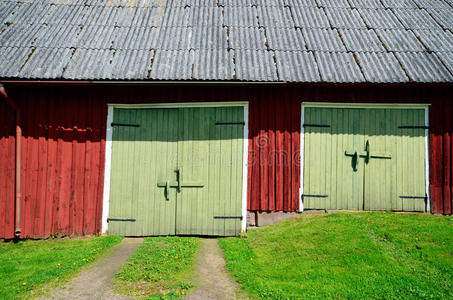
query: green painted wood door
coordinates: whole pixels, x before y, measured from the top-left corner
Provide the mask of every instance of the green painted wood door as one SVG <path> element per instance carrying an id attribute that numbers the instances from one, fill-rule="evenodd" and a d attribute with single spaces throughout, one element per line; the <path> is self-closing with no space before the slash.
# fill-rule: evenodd
<path id="1" fill-rule="evenodd" d="M 214 108 L 187 108 L 179 110 L 178 165 L 182 182 L 191 182 L 195 187 L 182 188 L 177 197 L 177 207 L 176 234 L 181 235 L 195 235 L 193 234 L 228 236 L 238 234 L 241 230 L 242 176 L 243 136 L 243 107 L 218 107 Z"/>
<path id="2" fill-rule="evenodd" d="M 176 166 L 178 151 L 177 146 L 178 110 L 174 109 L 114 109 L 113 122 L 118 125 L 112 127 L 113 131 L 112 146 L 111 185 L 109 209 L 109 225 L 108 230 L 110 234 L 129 236 L 172 235 L 175 231 L 176 188 L 169 188 L 166 195 L 163 187 L 158 187 L 156 183 L 174 180 L 175 176 L 174 170 Z"/>
<path id="3" fill-rule="evenodd" d="M 310 108 L 304 108 L 304 161 L 303 204 L 305 209 L 320 209 L 424 211 L 426 206 L 425 199 L 425 174 L 424 109 L 370 109 L 348 108 Z"/>
<path id="4" fill-rule="evenodd" d="M 147 109 L 114 109 L 114 116 L 114 128 L 112 146 L 112 159 L 109 225 L 109 233 L 132 236 L 163 235 L 206 235 L 227 236 L 239 234 L 241 227 L 243 130 L 243 107 L 214 107 L 209 108 Z M 138 125 L 141 127 L 123 126 L 125 125 Z"/>
<path id="5" fill-rule="evenodd" d="M 370 109 L 363 112 L 367 120 L 364 133 L 366 141 L 368 141 L 370 158 L 365 168 L 365 186 L 364 209 L 369 210 L 421 211 L 426 210 L 425 187 L 425 128 L 425 113 L 424 109 Z"/>
<path id="6" fill-rule="evenodd" d="M 353 161 L 351 156 L 346 156 L 344 152 L 359 149 L 364 143 L 364 137 L 360 133 L 362 124 L 353 120 L 359 120 L 361 111 L 356 109 L 312 108 L 305 108 L 304 125 L 304 196 L 303 201 L 304 209 L 337 209 L 360 210 L 363 205 L 363 164 L 360 163 L 360 159 L 356 160 L 353 167 Z"/>

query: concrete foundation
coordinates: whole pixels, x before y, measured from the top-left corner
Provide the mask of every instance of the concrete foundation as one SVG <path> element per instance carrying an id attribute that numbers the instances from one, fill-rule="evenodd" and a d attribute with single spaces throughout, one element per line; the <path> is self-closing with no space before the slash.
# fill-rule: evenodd
<path id="1" fill-rule="evenodd" d="M 307 210 L 303 212 L 259 212 L 249 211 L 247 214 L 247 227 L 259 227 L 269 225 L 271 225 L 275 223 L 289 218 L 293 218 L 301 215 L 308 214 L 316 214 L 325 213 L 325 210 Z"/>

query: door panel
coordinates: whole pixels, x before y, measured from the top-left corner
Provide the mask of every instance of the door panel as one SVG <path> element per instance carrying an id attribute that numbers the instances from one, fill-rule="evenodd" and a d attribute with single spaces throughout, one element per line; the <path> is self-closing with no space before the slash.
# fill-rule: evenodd
<path id="1" fill-rule="evenodd" d="M 363 171 L 364 165 L 360 158 L 357 162 L 357 167 L 353 162 L 353 157 L 346 155 L 346 151 L 358 152 L 363 143 L 363 136 L 359 134 L 361 126 L 360 109 L 309 108 L 305 108 L 304 131 L 305 146 L 304 155 L 304 209 L 348 209 L 355 210 L 362 209 L 363 201 Z"/>
<path id="2" fill-rule="evenodd" d="M 241 229 L 241 214 L 242 192 L 242 162 L 243 140 L 243 124 L 223 124 L 243 122 L 243 107 L 219 107 L 217 108 L 184 108 L 179 110 L 179 117 L 180 123 L 178 141 L 178 167 L 181 173 L 181 183 L 189 182 L 199 186 L 181 188 L 177 202 L 177 223 L 176 234 L 227 235 L 237 235 Z M 216 121 L 221 123 L 224 125 L 216 125 Z"/>
<path id="3" fill-rule="evenodd" d="M 364 183 L 365 182 L 365 198 L 364 210 L 388 210 L 392 208 L 392 199 L 396 197 L 397 180 L 392 175 L 396 169 L 396 161 L 397 157 L 394 153 L 394 145 L 399 141 L 395 134 L 397 133 L 395 124 L 395 120 L 398 116 L 395 109 L 368 109 L 363 111 L 363 116 L 367 121 L 364 133 L 365 137 L 365 145 L 368 141 L 368 149 L 370 157 L 366 162 Z"/>
<path id="4" fill-rule="evenodd" d="M 398 128 L 398 148 L 402 148 L 403 152 L 398 158 L 401 162 L 402 168 L 406 168 L 407 172 L 398 172 L 399 179 L 398 200 L 398 207 L 405 211 L 424 211 L 426 208 L 426 201 L 423 197 L 425 196 L 425 160 L 425 139 L 423 126 L 425 125 L 425 121 L 424 110 L 418 109 L 401 112 L 401 117 L 398 123 L 398 127 L 402 126 L 407 127 L 415 126 L 419 128 Z"/>
<path id="5" fill-rule="evenodd" d="M 424 117 L 424 109 L 375 109 L 366 111 L 370 129 L 366 138 L 370 145 L 370 153 L 386 154 L 392 157 L 372 157 L 366 167 L 365 176 L 366 193 L 365 198 L 365 209 L 370 210 L 420 211 L 424 211 L 426 207 L 425 198 L 425 141 L 423 128 L 398 128 L 402 126 L 410 126 L 423 127 L 425 122 Z"/>
<path id="6" fill-rule="evenodd" d="M 111 183 L 109 218 L 118 220 L 109 222 L 109 233 L 128 236 L 166 235 L 175 234 L 175 219 L 176 189 L 170 187 L 166 196 L 164 187 L 158 187 L 156 183 L 174 180 L 177 161 L 177 143 L 176 139 L 178 121 L 177 110 L 169 109 L 114 109 L 114 123 L 139 125 L 141 127 L 119 126 L 113 126 Z M 121 221 L 121 219 L 135 219 L 135 221 Z"/>

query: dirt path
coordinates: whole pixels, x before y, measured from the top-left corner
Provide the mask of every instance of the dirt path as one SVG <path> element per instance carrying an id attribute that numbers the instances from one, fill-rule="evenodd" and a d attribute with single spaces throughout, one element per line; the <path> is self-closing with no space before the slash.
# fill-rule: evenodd
<path id="1" fill-rule="evenodd" d="M 199 253 L 197 265 L 196 264 L 198 286 L 192 293 L 185 297 L 185 299 L 193 300 L 212 299 L 237 299 L 237 293 L 240 288 L 233 278 L 232 279 L 225 269 L 225 261 L 223 257 L 223 253 L 218 244 L 216 239 L 205 239 Z"/>
<path id="2" fill-rule="evenodd" d="M 69 283 L 63 287 L 59 287 L 46 298 L 41 299 L 135 299 L 133 298 L 114 294 L 111 288 L 112 279 L 115 274 L 143 242 L 143 238 L 124 238 L 120 244 L 112 248 L 112 253 L 102 258 L 91 266 L 90 268 L 81 272 L 79 276 L 75 278 Z"/>

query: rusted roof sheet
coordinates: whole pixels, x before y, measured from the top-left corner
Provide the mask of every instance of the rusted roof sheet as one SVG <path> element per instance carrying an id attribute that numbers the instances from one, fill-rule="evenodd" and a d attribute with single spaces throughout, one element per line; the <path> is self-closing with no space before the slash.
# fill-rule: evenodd
<path id="1" fill-rule="evenodd" d="M 448 0 L 211 0 L 4 0 L 0 2 L 0 79 L 85 80 L 185 80 L 295 82 L 377 82 L 453 82 L 453 2 Z"/>

